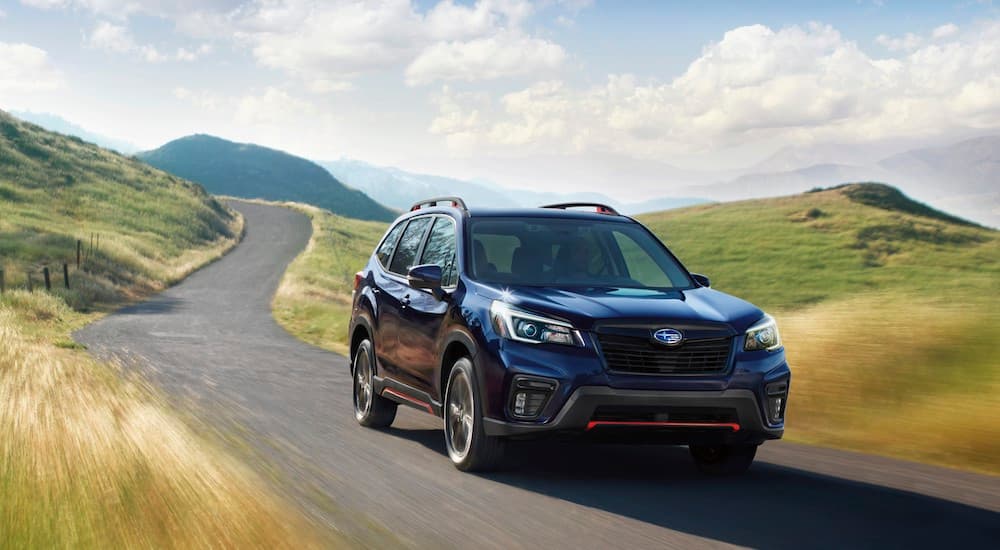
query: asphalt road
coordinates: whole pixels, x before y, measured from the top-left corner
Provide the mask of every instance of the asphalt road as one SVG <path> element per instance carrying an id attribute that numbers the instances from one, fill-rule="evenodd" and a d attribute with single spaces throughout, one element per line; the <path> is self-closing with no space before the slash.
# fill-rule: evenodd
<path id="1" fill-rule="evenodd" d="M 1000 479 L 865 455 L 780 442 L 765 443 L 751 472 L 733 480 L 698 476 L 684 449 L 659 447 L 581 446 L 568 444 L 524 445 L 517 447 L 514 470 L 481 476 L 460 473 L 447 461 L 439 419 L 402 406 L 393 428 L 380 432 L 359 427 L 353 419 L 348 361 L 343 357 L 299 342 L 274 323 L 268 306 L 287 264 L 303 249 L 311 233 L 307 217 L 286 209 L 245 203 L 232 203 L 247 219 L 246 239 L 230 254 L 148 301 L 122 310 L 80 331 L 75 337 L 100 356 L 115 356 L 141 369 L 177 403 L 205 422 L 246 441 L 258 468 L 318 518 L 373 546 L 492 548 L 688 548 L 695 546 L 808 547 L 996 547 L 1000 538 Z"/>

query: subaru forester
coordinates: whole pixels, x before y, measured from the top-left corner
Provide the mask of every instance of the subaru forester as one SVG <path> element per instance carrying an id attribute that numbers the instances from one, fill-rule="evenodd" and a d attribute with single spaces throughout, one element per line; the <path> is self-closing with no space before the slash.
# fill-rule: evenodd
<path id="1" fill-rule="evenodd" d="M 708 277 L 689 272 L 668 248 L 643 225 L 605 205 L 584 203 L 557 204 L 533 209 L 469 209 L 459 197 L 447 197 L 419 202 L 391 225 L 363 270 L 355 275 L 351 322 L 349 328 L 354 414 L 360 425 L 374 428 L 390 426 L 401 403 L 442 418 L 447 454 L 460 471 L 482 471 L 499 467 L 509 440 L 548 437 L 578 437 L 604 441 L 687 445 L 698 469 L 711 474 L 742 473 L 752 464 L 759 443 L 782 437 L 791 375 L 775 320 L 750 303 L 711 288 Z"/>

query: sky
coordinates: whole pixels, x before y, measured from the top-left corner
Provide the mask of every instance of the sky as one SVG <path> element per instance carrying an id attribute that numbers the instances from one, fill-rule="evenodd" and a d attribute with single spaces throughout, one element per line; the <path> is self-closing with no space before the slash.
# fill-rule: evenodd
<path id="1" fill-rule="evenodd" d="M 1000 9 L 988 1 L 728 1 L 710 2 L 547 0 L 410 1 L 406 0 L 0 0 L 0 109 L 53 113 L 88 129 L 150 149 L 187 134 L 206 133 L 241 142 L 253 142 L 317 160 L 351 158 L 423 172 L 553 190 L 608 190 L 615 183 L 579 174 L 741 170 L 786 147 L 931 143 L 1000 129 Z M 664 184 L 645 181 L 620 190 L 631 199 L 662 194 Z"/>

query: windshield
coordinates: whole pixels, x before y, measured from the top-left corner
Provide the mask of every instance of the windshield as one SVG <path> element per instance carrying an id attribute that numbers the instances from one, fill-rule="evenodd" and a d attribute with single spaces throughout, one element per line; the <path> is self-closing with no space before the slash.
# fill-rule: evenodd
<path id="1" fill-rule="evenodd" d="M 654 237 L 638 224 L 572 219 L 520 218 L 486 218 L 471 220 L 472 276 L 482 282 L 517 285 L 575 287 L 683 288 L 694 286 L 688 274 Z"/>

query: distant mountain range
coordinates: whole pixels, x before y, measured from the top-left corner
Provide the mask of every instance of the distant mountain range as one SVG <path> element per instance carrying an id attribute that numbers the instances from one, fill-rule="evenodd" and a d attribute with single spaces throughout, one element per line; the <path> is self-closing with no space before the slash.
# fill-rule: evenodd
<path id="1" fill-rule="evenodd" d="M 891 183 L 916 199 L 968 219 L 993 227 L 1000 227 L 1000 136 L 985 136 L 965 140 L 945 146 L 910 150 L 887 157 L 866 165 L 830 164 L 816 164 L 785 171 L 750 173 L 728 180 L 702 185 L 688 186 L 675 191 L 680 194 L 700 196 L 719 201 L 727 201 L 795 194 L 817 187 L 825 187 L 839 183 L 875 181 Z M 795 154 L 787 150 L 780 159 L 771 158 L 761 165 L 794 165 Z M 815 155 L 804 155 L 798 158 L 815 158 Z M 831 151 L 830 157 L 838 156 Z"/>
<path id="2" fill-rule="evenodd" d="M 155 150 L 139 153 L 136 156 L 155 167 L 201 184 L 213 194 L 281 201 L 294 201 L 308 203 L 341 215 L 365 220 L 392 221 L 398 213 L 380 204 L 361 191 L 346 186 L 320 166 L 306 159 L 257 145 L 236 143 L 216 137 L 200 134 L 185 137 L 172 141 Z"/>
<path id="3" fill-rule="evenodd" d="M 571 193 L 542 192 L 502 187 L 498 185 L 446 177 L 409 172 L 393 167 L 381 167 L 351 158 L 331 161 L 316 161 L 338 179 L 351 186 L 359 189 L 388 206 L 405 210 L 418 200 L 439 196 L 458 195 L 471 207 L 532 207 L 553 203 L 577 201 L 595 202 L 609 205 L 626 214 L 632 214 L 676 208 L 709 202 L 705 199 L 692 197 L 678 197 L 660 198 L 642 202 L 626 203 L 600 193 L 585 192 Z"/>
<path id="4" fill-rule="evenodd" d="M 190 136 L 138 156 L 157 166 L 202 183 L 210 192 L 284 200 L 303 200 L 345 215 L 385 220 L 393 214 L 375 201 L 397 209 L 407 209 L 415 201 L 433 196 L 459 194 L 472 206 L 535 206 L 549 202 L 584 201 L 602 202 L 631 215 L 707 202 L 740 200 L 793 194 L 842 183 L 873 181 L 890 183 L 916 199 L 982 224 L 1000 228 L 1000 136 L 987 135 L 940 145 L 944 138 L 935 139 L 936 146 L 908 147 L 906 143 L 824 144 L 787 147 L 747 169 L 710 172 L 685 170 L 664 163 L 593 155 L 567 166 L 565 158 L 538 156 L 516 164 L 538 166 L 535 180 L 553 173 L 592 188 L 595 181 L 662 185 L 664 196 L 641 202 L 626 203 L 604 193 L 584 192 L 541 192 L 529 187 L 538 183 L 522 179 L 523 166 L 516 167 L 497 159 L 484 163 L 479 169 L 507 182 L 519 182 L 530 189 L 504 187 L 494 183 L 423 174 L 346 159 L 318 163 L 255 145 L 236 144 L 207 136 Z M 123 142 L 96 135 L 53 115 L 22 113 L 23 117 L 49 129 L 73 135 L 122 151 L 129 148 Z M 204 147 L 183 141 L 198 139 L 226 147 Z M 217 159 L 205 151 L 233 156 Z"/>
<path id="5" fill-rule="evenodd" d="M 123 154 L 131 154 L 139 150 L 135 145 L 128 142 L 88 131 L 82 127 L 54 114 L 25 111 L 12 111 L 11 114 L 22 120 L 35 124 L 50 131 L 78 137 L 85 141 L 92 143 L 104 148 L 113 150 Z"/>

